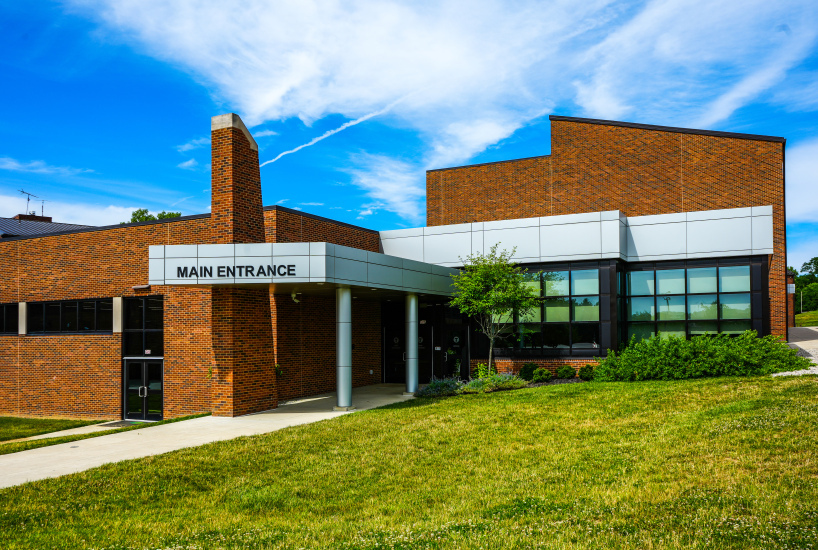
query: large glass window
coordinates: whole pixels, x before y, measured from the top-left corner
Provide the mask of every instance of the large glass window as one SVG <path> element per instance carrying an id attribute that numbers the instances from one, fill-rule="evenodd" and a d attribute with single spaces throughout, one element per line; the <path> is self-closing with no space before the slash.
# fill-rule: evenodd
<path id="1" fill-rule="evenodd" d="M 514 329 L 512 335 L 514 339 L 507 338 L 505 343 L 497 346 L 504 348 L 500 352 L 516 355 L 531 356 L 546 354 L 571 354 L 575 351 L 583 355 L 597 354 L 601 351 L 600 336 L 601 301 L 600 292 L 600 271 L 597 263 L 586 262 L 553 268 L 528 266 L 530 273 L 526 275 L 526 283 L 540 295 L 540 305 L 527 314 L 513 313 Z M 513 321 L 503 317 L 502 321 Z"/>
<path id="2" fill-rule="evenodd" d="M 737 260 L 712 260 L 713 266 L 699 260 L 694 266 L 686 267 L 684 262 L 650 264 L 650 268 L 641 265 L 639 270 L 625 273 L 623 313 L 627 328 L 621 336 L 645 338 L 658 333 L 664 336 L 687 336 L 721 332 L 732 334 L 738 334 L 753 327 L 752 319 L 761 317 L 760 312 L 754 312 L 750 265 L 717 265 L 721 262 L 737 264 Z"/>
<path id="3" fill-rule="evenodd" d="M 111 333 L 113 326 L 113 300 L 109 298 L 77 301 L 71 300 L 52 302 L 27 303 L 27 334 L 57 333 L 80 333 L 84 332 Z"/>

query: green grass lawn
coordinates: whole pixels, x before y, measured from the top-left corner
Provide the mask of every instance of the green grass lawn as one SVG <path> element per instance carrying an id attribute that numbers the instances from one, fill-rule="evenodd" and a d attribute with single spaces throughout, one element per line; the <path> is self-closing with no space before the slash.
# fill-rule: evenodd
<path id="1" fill-rule="evenodd" d="M 555 549 L 766 548 L 818 548 L 818 380 L 815 376 L 665 382 L 572 384 L 432 400 L 417 400 L 307 425 L 108 466 L 54 480 L 46 480 L 0 491 L 0 548 L 359 548 L 551 548 Z"/>
<path id="2" fill-rule="evenodd" d="M 811 311 L 798 314 L 797 313 L 795 317 L 796 321 L 796 326 L 801 327 L 818 326 L 818 311 Z"/>
<path id="3" fill-rule="evenodd" d="M 98 420 L 73 420 L 41 418 L 23 418 L 4 416 L 0 416 L 0 442 L 27 437 L 94 424 L 102 422 Z"/>

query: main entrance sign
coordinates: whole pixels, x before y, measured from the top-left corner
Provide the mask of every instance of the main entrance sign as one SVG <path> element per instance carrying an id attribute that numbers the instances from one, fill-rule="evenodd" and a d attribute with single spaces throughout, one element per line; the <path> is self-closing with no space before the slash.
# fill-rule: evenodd
<path id="1" fill-rule="evenodd" d="M 458 271 L 451 268 L 323 242 L 307 243 L 252 243 L 149 246 L 149 283 L 159 285 L 229 285 L 270 284 L 281 285 L 297 283 L 300 289 L 306 288 L 302 283 L 315 283 L 339 286 L 361 287 L 446 296 L 451 294 L 451 274 Z"/>

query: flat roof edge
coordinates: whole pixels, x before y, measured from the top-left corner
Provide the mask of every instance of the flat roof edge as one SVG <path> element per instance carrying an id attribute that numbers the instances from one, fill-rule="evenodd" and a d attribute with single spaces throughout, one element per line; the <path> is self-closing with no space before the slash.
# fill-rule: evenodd
<path id="1" fill-rule="evenodd" d="M 549 121 L 562 121 L 589 124 L 613 126 L 649 130 L 710 136 L 775 142 L 786 143 L 786 138 L 774 136 L 728 132 L 674 127 L 617 121 L 564 116 L 558 115 L 549 115 Z"/>
<path id="2" fill-rule="evenodd" d="M 292 214 L 304 216 L 315 220 L 327 222 L 342 226 L 360 230 L 375 234 L 379 234 L 379 231 L 355 225 L 325 217 L 278 205 L 262 207 L 264 211 L 280 211 Z"/>
<path id="3" fill-rule="evenodd" d="M 142 222 L 128 223 L 104 226 L 93 226 L 80 229 L 30 235 L 25 235 L 3 238 L 0 242 L 7 242 L 12 241 L 64 235 L 109 230 L 132 227 L 192 220 L 198 219 L 209 218 L 211 214 L 198 214 L 157 220 L 151 220 Z"/>
<path id="4" fill-rule="evenodd" d="M 426 170 L 426 173 L 433 172 L 465 168 L 469 168 L 490 165 L 536 159 L 547 158 L 552 155 L 548 154 L 546 155 L 539 155 L 535 156 L 511 159 L 504 160 L 473 164 L 439 168 Z"/>

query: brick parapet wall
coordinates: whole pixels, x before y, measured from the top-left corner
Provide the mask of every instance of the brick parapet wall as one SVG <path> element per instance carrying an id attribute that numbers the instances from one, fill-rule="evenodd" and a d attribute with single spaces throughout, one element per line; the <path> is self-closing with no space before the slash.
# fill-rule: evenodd
<path id="1" fill-rule="evenodd" d="M 266 235 L 267 242 L 275 243 L 296 242 L 325 242 L 375 252 L 380 252 L 380 237 L 378 232 L 372 231 L 325 219 L 321 219 L 285 209 L 269 209 L 264 211 Z"/>
<path id="2" fill-rule="evenodd" d="M 787 304 L 785 281 L 786 236 L 784 201 L 783 144 L 779 142 L 555 120 L 551 124 L 551 156 L 432 171 L 427 173 L 427 222 L 429 226 L 519 218 L 618 210 L 629 216 L 638 216 L 693 211 L 772 205 L 774 252 L 770 260 L 769 283 L 771 332 L 780 336 L 786 334 Z"/>

